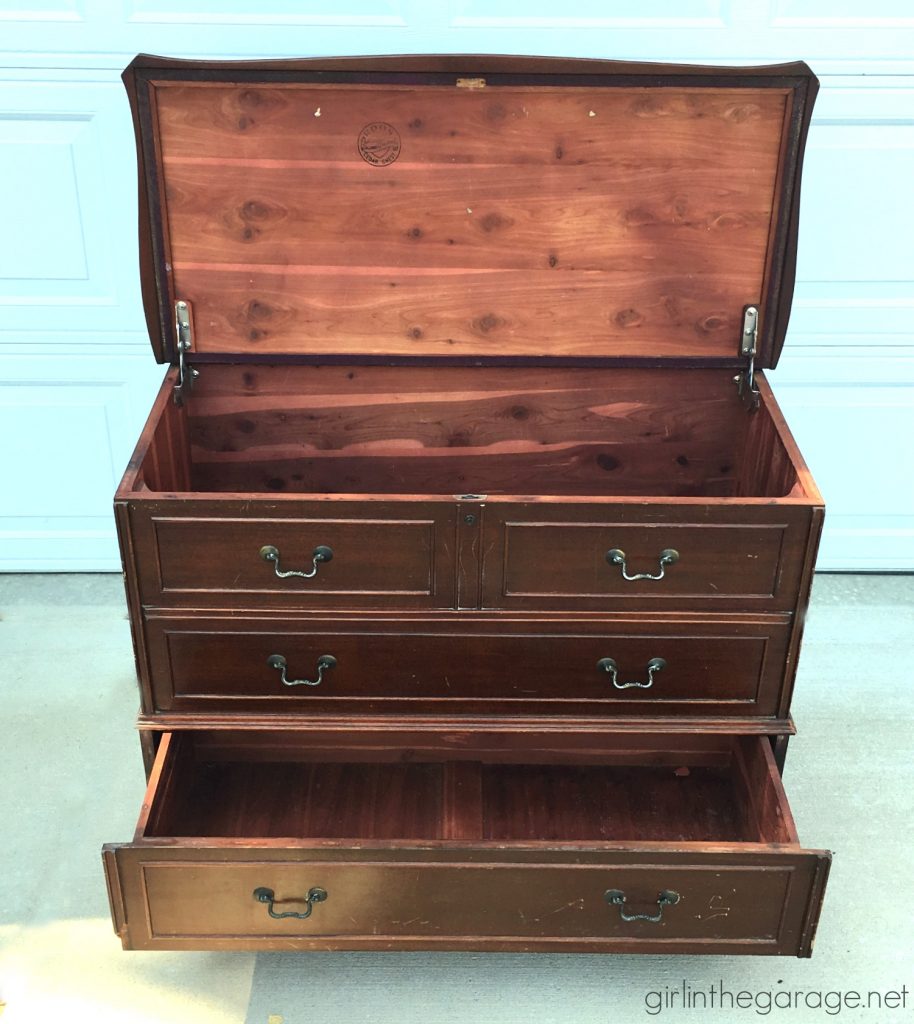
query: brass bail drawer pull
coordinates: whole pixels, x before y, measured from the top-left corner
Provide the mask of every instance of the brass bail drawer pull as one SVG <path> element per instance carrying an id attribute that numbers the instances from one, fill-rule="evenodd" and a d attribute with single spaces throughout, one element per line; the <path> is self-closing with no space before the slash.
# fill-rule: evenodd
<path id="1" fill-rule="evenodd" d="M 629 574 L 626 565 L 627 557 L 624 551 L 617 548 L 608 550 L 605 557 L 608 564 L 621 566 L 622 577 L 627 581 L 650 580 L 660 580 L 664 578 L 666 567 L 677 562 L 680 556 L 677 550 L 669 548 L 661 551 L 659 557 L 659 564 L 660 570 L 658 574 L 644 573 Z"/>
<path id="2" fill-rule="evenodd" d="M 664 907 L 677 904 L 680 900 L 680 895 L 674 891 L 664 890 L 659 893 L 656 901 L 658 908 L 657 914 L 628 913 L 625 909 L 626 899 L 625 894 L 619 890 L 607 890 L 604 895 L 606 902 L 611 906 L 617 906 L 622 920 L 628 922 L 640 920 L 655 923 L 661 922 Z"/>
<path id="3" fill-rule="evenodd" d="M 332 560 L 333 552 L 330 547 L 323 545 L 317 546 L 312 553 L 312 567 L 311 571 L 281 570 L 280 565 L 280 552 L 274 545 L 266 545 L 260 548 L 259 554 L 262 559 L 273 564 L 275 575 L 279 578 L 298 577 L 309 579 L 316 576 L 320 564 Z"/>
<path id="4" fill-rule="evenodd" d="M 314 904 L 326 901 L 328 897 L 327 891 L 319 887 L 312 887 L 303 901 L 307 903 L 307 909 L 302 912 L 287 911 L 278 913 L 274 911 L 275 894 L 272 889 L 264 887 L 258 887 L 253 892 L 254 899 L 261 903 L 266 904 L 269 916 L 276 919 L 291 918 L 306 919 L 311 916 Z"/>
<path id="5" fill-rule="evenodd" d="M 320 685 L 323 680 L 324 672 L 333 669 L 337 664 L 337 660 L 334 656 L 325 654 L 320 656 L 317 661 L 317 676 L 316 680 L 302 679 L 288 679 L 286 674 L 287 660 L 283 655 L 273 654 L 267 657 L 268 666 L 280 672 L 282 683 L 287 686 L 295 686 L 299 685 L 314 686 Z"/>
<path id="6" fill-rule="evenodd" d="M 618 666 L 615 660 L 609 657 L 600 659 L 597 663 L 597 669 L 611 674 L 613 687 L 622 690 L 633 687 L 647 689 L 653 685 L 655 674 L 667 667 L 665 659 L 657 657 L 651 658 L 647 664 L 648 678 L 646 682 L 634 681 L 620 683 L 618 679 Z"/>

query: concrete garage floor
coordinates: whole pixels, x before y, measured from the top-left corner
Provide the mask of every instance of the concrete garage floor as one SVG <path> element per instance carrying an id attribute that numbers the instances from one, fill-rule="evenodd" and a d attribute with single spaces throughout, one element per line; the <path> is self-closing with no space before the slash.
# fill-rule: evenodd
<path id="1" fill-rule="evenodd" d="M 0 870 L 0 987 L 3 1024 L 66 1021 L 220 1024 L 312 1024 L 480 1022 L 487 1024 L 598 1024 L 650 1019 L 737 1022 L 771 1018 L 794 1022 L 846 1019 L 884 1024 L 914 1017 L 914 996 L 907 992 L 907 1009 L 838 1007 L 836 993 L 853 989 L 863 993 L 914 988 L 914 829 L 914 707 L 908 686 L 914 657 L 914 577 L 817 576 L 793 709 L 801 734 L 790 743 L 785 780 L 803 843 L 836 851 L 814 957 L 807 962 L 786 959 L 443 954 L 326 954 L 122 953 L 110 926 L 99 853 L 102 842 L 131 838 L 145 785 L 133 726 L 136 704 L 131 650 L 120 576 L 0 576 L 2 866 Z M 747 1010 L 647 1012 L 646 995 L 685 985 L 694 990 L 721 983 L 729 992 L 749 991 L 761 1000 Z M 799 990 L 821 993 L 821 1008 L 765 1009 L 766 994 Z"/>

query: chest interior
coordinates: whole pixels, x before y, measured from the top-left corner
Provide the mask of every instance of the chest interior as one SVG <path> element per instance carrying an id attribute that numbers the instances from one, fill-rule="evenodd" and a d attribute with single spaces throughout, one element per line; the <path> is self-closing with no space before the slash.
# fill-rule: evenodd
<path id="1" fill-rule="evenodd" d="M 144 296 L 156 356 L 184 366 L 165 385 L 185 380 L 179 408 L 157 403 L 134 483 L 154 491 L 223 493 L 725 497 L 781 498 L 803 488 L 803 469 L 766 385 L 749 414 L 732 379 L 778 361 L 790 300 L 799 167 L 811 78 L 794 67 L 748 70 L 668 69 L 661 75 L 631 64 L 613 74 L 563 66 L 562 73 L 533 73 L 520 63 L 472 75 L 455 56 L 421 72 L 379 62 L 377 69 L 237 70 L 229 79 L 194 68 L 140 69 L 130 83 L 138 132 Z M 756 310 L 752 338 L 744 335 L 746 307 Z"/>
<path id="2" fill-rule="evenodd" d="M 179 408 L 164 394 L 137 484 L 154 491 L 360 494 L 658 496 L 782 497 L 802 487 L 799 468 L 768 401 L 751 414 L 746 411 L 727 372 L 711 370 L 476 367 L 278 366 L 207 365 L 189 399 Z"/>

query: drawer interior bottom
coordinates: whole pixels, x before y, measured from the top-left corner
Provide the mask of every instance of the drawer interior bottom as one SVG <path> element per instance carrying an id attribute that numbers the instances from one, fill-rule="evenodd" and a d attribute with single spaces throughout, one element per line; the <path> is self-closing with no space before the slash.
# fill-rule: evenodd
<path id="1" fill-rule="evenodd" d="M 403 762 L 378 751 L 317 750 L 289 744 L 254 744 L 212 734 L 175 733 L 162 740 L 169 744 L 140 835 L 147 837 L 189 837 L 502 841 L 695 841 L 797 843 L 798 839 L 768 742 L 762 737 L 684 737 L 670 750 L 670 736 L 624 748 L 541 756 L 527 749 L 521 763 L 482 751 L 462 751 L 458 761 L 452 753 Z"/>

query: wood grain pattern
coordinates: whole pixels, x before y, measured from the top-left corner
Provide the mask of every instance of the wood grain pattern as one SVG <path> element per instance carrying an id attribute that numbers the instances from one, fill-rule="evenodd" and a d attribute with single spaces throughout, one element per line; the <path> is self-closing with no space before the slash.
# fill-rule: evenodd
<path id="1" fill-rule="evenodd" d="M 684 764 L 722 767 L 729 763 L 736 733 L 732 721 L 720 718 L 707 720 L 655 718 L 598 719 L 592 716 L 457 716 L 439 715 L 394 717 L 329 715 L 300 718 L 286 717 L 264 722 L 237 715 L 230 721 L 199 720 L 181 731 L 189 734 L 200 759 L 220 761 L 316 762 L 344 761 L 385 762 L 405 760 L 439 762 L 467 761 L 494 764 L 665 765 L 676 767 Z M 755 720 L 740 724 L 744 735 L 762 736 L 774 732 L 793 733 L 793 724 Z"/>
<path id="2" fill-rule="evenodd" d="M 196 744 L 193 734 L 177 735 L 160 760 L 165 767 L 151 782 L 153 810 L 145 824 L 144 836 L 293 837 L 367 839 L 487 839 L 503 841 L 579 841 L 786 842 L 784 796 L 774 785 L 775 767 L 765 759 L 765 739 L 723 737 L 717 744 L 718 764 L 704 764 L 705 757 L 683 749 L 679 763 L 655 764 L 657 754 L 669 755 L 662 737 L 647 738 L 619 764 L 483 764 L 392 760 L 346 763 L 343 745 L 330 763 L 309 758 L 306 747 L 280 761 L 243 757 L 251 748 L 238 748 L 228 757 L 213 743 Z M 751 784 L 752 812 L 746 812 L 746 782 Z"/>
<path id="3" fill-rule="evenodd" d="M 592 764 L 619 761 L 621 749 L 642 749 L 643 737 L 663 733 L 671 750 L 665 762 L 655 753 L 655 763 L 682 764 L 681 749 L 701 752 L 702 763 L 718 763 L 720 757 L 706 745 L 722 736 L 764 736 L 768 741 L 797 733 L 792 718 L 702 716 L 681 717 L 633 715 L 614 718 L 572 715 L 474 715 L 471 721 L 466 716 L 442 713 L 418 715 L 358 715 L 325 713 L 318 717 L 277 714 L 191 713 L 141 714 L 136 722 L 141 733 L 157 736 L 170 731 L 207 734 L 209 743 L 225 753 L 243 748 L 248 759 L 260 756 L 273 760 L 300 759 L 305 749 L 321 760 L 331 760 L 344 740 L 347 760 L 401 759 L 406 749 L 415 760 L 486 760 L 491 763 L 532 763 Z"/>
<path id="4" fill-rule="evenodd" d="M 779 496 L 786 496 L 799 484 L 797 471 L 778 435 L 771 416 L 767 415 L 758 416 L 752 415 L 740 464 L 740 476 L 735 489 L 736 495 L 763 493 Z"/>
<path id="5" fill-rule="evenodd" d="M 827 853 L 755 844 L 610 844 L 561 850 L 463 842 L 421 849 L 353 848 L 281 840 L 268 847 L 236 845 L 213 839 L 201 845 L 112 847 L 129 918 L 121 939 L 127 949 L 419 950 L 469 950 L 530 952 L 681 953 L 809 955 L 829 861 Z M 682 896 L 660 928 L 648 922 L 625 922 L 603 897 L 608 887 L 624 890 L 631 909 L 655 913 L 658 891 L 671 888 Z M 303 910 L 305 894 L 316 884 L 325 888 L 329 897 L 305 920 L 272 921 L 251 895 L 255 887 L 270 886 L 284 909 Z"/>
<path id="6" fill-rule="evenodd" d="M 824 506 L 824 501 L 807 464 L 788 425 L 764 372 L 760 371 L 755 376 L 760 395 L 761 403 L 776 439 L 773 443 L 772 457 L 782 463 L 786 459 L 790 464 L 790 469 L 785 471 L 785 483 L 791 483 L 791 494 L 804 496 L 817 506 Z"/>
<path id="7" fill-rule="evenodd" d="M 230 606 L 276 608 L 378 607 L 395 600 L 399 607 L 453 607 L 455 582 L 452 553 L 454 503 L 380 503 L 368 508 L 361 502 L 340 503 L 332 508 L 320 501 L 302 502 L 291 508 L 246 500 L 211 501 L 165 496 L 136 503 L 131 509 L 131 530 L 136 552 L 142 601 L 146 604 L 179 607 Z M 326 545 L 335 553 L 333 559 L 321 564 L 314 578 L 277 578 L 273 565 L 259 557 L 263 545 L 273 545 L 279 550 L 281 570 L 311 571 L 315 547 Z"/>
<path id="8" fill-rule="evenodd" d="M 185 408 L 177 406 L 172 400 L 162 407 L 162 414 L 157 423 L 143 466 L 142 483 L 152 491 L 170 491 L 183 492 L 191 489 L 192 483 L 187 417 Z"/>
<path id="9" fill-rule="evenodd" d="M 733 746 L 733 780 L 737 797 L 737 802 L 744 819 L 744 826 L 768 837 L 770 842 L 795 843 L 799 841 L 791 812 L 784 793 L 779 772 L 770 743 L 758 744 L 739 740 Z"/>
<path id="10" fill-rule="evenodd" d="M 650 269 L 613 274 L 615 292 L 608 291 L 605 273 L 596 271 L 499 270 L 357 269 L 289 264 L 267 265 L 196 263 L 176 266 L 181 297 L 193 305 L 197 350 L 202 353 L 244 353 L 267 361 L 273 355 L 300 355 L 312 359 L 327 355 L 483 357 L 625 357 L 664 358 L 715 357 L 733 363 L 741 320 L 743 288 L 722 282 L 702 288 L 686 269 L 656 277 Z"/>
<path id="11" fill-rule="evenodd" d="M 161 171 L 167 156 L 171 167 L 250 165 L 256 172 L 289 169 L 322 173 L 330 185 L 354 166 L 359 117 L 407 119 L 399 123 L 401 157 L 394 166 L 399 180 L 444 173 L 469 184 L 475 179 L 460 171 L 483 172 L 496 161 L 512 173 L 531 164 L 551 190 L 562 177 L 570 184 L 576 166 L 609 167 L 631 186 L 633 158 L 642 159 L 638 138 L 650 134 L 671 159 L 652 168 L 671 188 L 663 197 L 659 215 L 640 216 L 638 202 L 620 205 L 621 219 L 609 236 L 632 227 L 643 243 L 673 215 L 678 217 L 676 243 L 687 254 L 688 210 L 684 218 L 682 200 L 691 198 L 669 175 L 677 158 L 691 190 L 689 154 L 696 154 L 706 182 L 708 164 L 746 172 L 730 174 L 718 198 L 721 211 L 732 210 L 731 193 L 739 200 L 755 195 L 771 205 L 768 231 L 741 232 L 753 204 L 731 216 L 711 211 L 710 227 L 751 241 L 761 275 L 763 312 L 758 365 L 775 365 L 784 340 L 794 281 L 800 165 L 818 81 L 802 63 L 750 68 L 703 67 L 511 56 L 438 55 L 231 63 L 171 61 L 141 54 L 124 73 L 137 136 L 141 254 L 144 305 L 156 356 L 161 362 L 174 356 L 171 302 L 175 299 L 167 201 Z M 280 219 L 293 235 L 299 207 L 231 194 L 220 204 L 226 231 L 246 245 L 264 240 Z M 479 225 L 523 233 L 528 228 L 521 210 L 513 223 L 487 209 Z M 551 228 L 562 234 L 565 211 L 582 207 L 577 202 L 547 224 L 529 252 L 544 253 Z M 160 118 L 183 145 L 183 152 L 171 153 L 160 132 Z M 486 89 L 474 94 L 457 86 L 466 77 L 486 81 Z M 760 187 L 773 151 L 778 168 L 767 191 Z M 356 166 L 381 181 L 389 168 L 382 164 Z M 372 237 L 372 217 L 346 229 Z M 422 226 L 409 217 L 409 244 L 422 239 Z M 469 235 L 456 231 L 442 240 L 456 249 Z M 751 151 L 753 160 L 740 169 L 731 154 Z M 396 245 L 397 230 L 378 240 L 378 246 Z M 619 112 L 617 97 L 629 95 L 633 102 Z M 701 240 L 713 247 L 716 235 L 708 231 Z M 580 236 L 586 237 L 586 218 L 578 218 Z M 607 206 L 599 201 L 592 206 L 598 216 Z M 608 120 L 621 113 L 617 132 Z M 636 187 L 649 192 L 648 175 Z M 700 187 L 692 191 L 700 214 Z M 765 138 L 764 154 L 754 149 Z M 775 122 L 779 101 L 781 131 Z"/>
<path id="12" fill-rule="evenodd" d="M 629 619 L 515 621 L 476 615 L 458 619 L 429 617 L 410 621 L 359 617 L 355 622 L 326 618 L 150 616 L 147 629 L 153 672 L 156 711 L 273 712 L 300 715 L 347 713 L 546 714 L 592 714 L 612 716 L 653 713 L 672 715 L 772 715 L 777 707 L 790 628 L 787 623 L 718 620 L 651 622 Z M 318 686 L 285 686 L 266 660 L 276 652 L 286 658 L 289 677 L 314 679 L 318 657 L 328 652 L 338 660 Z M 661 656 L 667 663 L 649 689 L 617 689 L 597 662 L 611 656 L 619 665 L 620 681 L 646 681 L 649 659 Z M 451 654 L 456 648 L 461 652 L 456 664 Z"/>
<path id="13" fill-rule="evenodd" d="M 440 831 L 441 838 L 447 840 L 477 839 L 483 834 L 484 806 L 482 764 L 474 761 L 451 761 L 443 763 L 441 826 Z"/>
<path id="14" fill-rule="evenodd" d="M 106 868 L 120 936 L 126 948 L 272 948 L 373 948 L 596 949 L 611 951 L 809 953 L 829 857 L 757 832 L 758 819 L 740 814 L 736 758 L 762 766 L 758 783 L 787 805 L 782 790 L 773 784 L 766 738 L 743 740 L 704 737 L 726 760 L 710 767 L 706 753 L 687 755 L 677 768 L 659 766 L 655 755 L 668 753 L 668 738 L 657 734 L 615 765 L 590 766 L 383 761 L 369 764 L 290 759 L 281 762 L 239 757 L 243 747 L 221 760 L 213 733 L 164 739 L 150 785 L 150 803 L 162 805 L 132 845 L 105 847 Z M 659 890 L 674 889 L 686 913 L 665 913 L 661 932 L 649 922 L 626 922 L 603 899 L 607 888 L 623 889 L 630 907 L 654 908 Z M 270 886 L 282 909 L 301 909 L 307 891 L 317 884 L 329 895 L 307 918 L 268 919 L 252 890 Z M 180 760 L 181 784 L 156 792 Z"/>
<path id="15" fill-rule="evenodd" d="M 134 460 L 137 467 L 121 489 L 124 495 L 144 481 L 147 487 L 216 493 L 322 494 L 531 494 L 562 497 L 657 495 L 720 498 L 790 497 L 822 500 L 765 383 L 761 410 L 747 417 L 727 371 L 554 368 L 550 371 L 506 366 L 493 375 L 462 367 L 229 366 L 208 364 L 186 407 L 179 410 L 162 400 Z M 176 463 L 163 477 L 160 464 Z"/>
<path id="16" fill-rule="evenodd" d="M 701 767 L 683 768 L 498 765 L 485 767 L 484 792 L 488 813 L 485 838 L 499 841 L 536 840 L 542 841 L 599 840 L 615 841 L 636 838 L 646 841 L 736 841 L 759 838 L 743 832 L 727 769 Z"/>
<path id="17" fill-rule="evenodd" d="M 524 494 L 626 494 L 727 495 L 733 491 L 740 464 L 740 444 L 749 425 L 728 374 L 720 371 L 646 371 L 555 368 L 549 371 L 505 367 L 495 376 L 460 367 L 207 367 L 188 408 L 195 488 L 239 491 Z"/>
<path id="18" fill-rule="evenodd" d="M 488 270 L 543 270 L 625 272 L 649 261 L 637 251 L 637 235 L 654 242 L 648 265 L 655 274 L 681 275 L 684 265 L 700 275 L 718 271 L 725 255 L 732 261 L 727 274 L 741 278 L 758 271 L 758 235 L 768 227 L 771 207 L 766 202 L 753 209 L 750 201 L 770 198 L 756 193 L 754 182 L 742 182 L 724 199 L 720 183 L 697 161 L 672 168 L 668 162 L 655 171 L 617 153 L 604 164 L 581 157 L 548 165 L 527 161 L 505 168 L 503 148 L 488 152 L 492 163 L 450 161 L 439 167 L 365 167 L 349 141 L 344 153 L 355 161 L 329 165 L 325 162 L 190 156 L 167 161 L 167 201 L 172 222 L 181 226 L 170 247 L 178 270 L 200 264 L 288 265 L 290 251 L 307 256 L 306 266 L 347 268 L 358 253 L 356 267 Z M 621 188 L 638 193 L 638 205 L 622 210 L 608 197 Z M 689 196 L 676 209 L 670 179 L 674 172 L 678 189 Z M 721 210 L 724 203 L 739 204 L 740 212 Z"/>
<path id="19" fill-rule="evenodd" d="M 811 514 L 803 505 L 742 507 L 723 498 L 719 504 L 671 505 L 647 510 L 634 504 L 607 507 L 596 503 L 559 507 L 517 502 L 491 503 L 486 511 L 483 607 L 512 609 L 615 610 L 657 610 L 677 607 L 744 610 L 752 606 L 759 611 L 790 610 L 794 607 Z M 606 553 L 613 548 L 625 551 L 628 574 L 660 574 L 660 553 L 668 548 L 679 552 L 679 561 L 667 566 L 662 579 L 624 580 L 620 566 L 608 563 Z"/>
<path id="20" fill-rule="evenodd" d="M 193 304 L 198 352 L 493 355 L 518 354 L 733 357 L 741 307 L 762 297 L 789 89 L 755 88 L 717 90 L 516 86 L 474 92 L 430 85 L 422 89 L 384 86 L 216 86 L 158 83 L 155 96 L 174 293 Z M 388 166 L 371 166 L 360 155 L 357 142 L 364 125 L 381 121 L 393 126 L 401 141 L 400 157 Z"/>
<path id="21" fill-rule="evenodd" d="M 185 836 L 281 837 L 299 835 L 332 838 L 360 836 L 369 839 L 423 838 L 441 831 L 442 766 L 425 764 L 325 763 L 203 763 L 185 776 L 180 794 L 174 794 L 168 819 L 160 820 L 151 834 Z"/>

